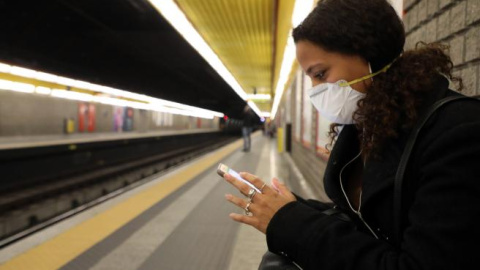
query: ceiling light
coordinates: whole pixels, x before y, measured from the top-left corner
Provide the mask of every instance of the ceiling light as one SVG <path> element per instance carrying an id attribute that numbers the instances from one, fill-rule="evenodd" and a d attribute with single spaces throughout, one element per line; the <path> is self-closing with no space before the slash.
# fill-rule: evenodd
<path id="1" fill-rule="evenodd" d="M 49 95 L 51 93 L 51 89 L 50 88 L 38 86 L 38 87 L 35 88 L 35 92 L 39 94 Z"/>
<path id="2" fill-rule="evenodd" d="M 150 98 L 148 102 L 154 106 L 160 106 L 176 108 L 181 109 L 186 111 L 190 111 L 196 113 L 204 114 L 204 113 L 213 115 L 220 118 L 224 116 L 224 114 L 217 112 L 205 109 L 195 107 L 178 103 L 170 101 L 153 98 Z"/>
<path id="3" fill-rule="evenodd" d="M 89 102 L 93 100 L 93 95 L 73 91 L 69 91 L 61 89 L 53 89 L 51 93 L 51 96 L 67 99 L 81 101 Z"/>
<path id="4" fill-rule="evenodd" d="M 75 80 L 69 78 L 58 76 L 57 77 L 56 83 L 67 86 L 73 86 L 73 85 L 75 82 Z"/>
<path id="5" fill-rule="evenodd" d="M 93 96 L 92 101 L 99 103 L 104 104 L 115 106 L 119 106 L 126 107 L 130 105 L 129 103 L 130 103 L 129 101 L 113 98 L 109 97 L 99 96 Z M 133 103 L 132 101 L 131 103 Z"/>
<path id="6" fill-rule="evenodd" d="M 13 82 L 12 81 L 4 80 L 0 79 L 0 89 L 5 90 L 10 90 L 12 86 Z"/>
<path id="7" fill-rule="evenodd" d="M 78 80 L 75 80 L 73 81 L 71 86 L 74 87 L 78 88 L 83 89 L 91 90 L 92 86 L 92 84 L 90 83 Z"/>
<path id="8" fill-rule="evenodd" d="M 36 75 L 35 79 L 48 82 L 56 83 L 58 78 L 58 76 L 47 73 L 41 72 L 37 72 Z"/>
<path id="9" fill-rule="evenodd" d="M 11 81 L 7 80 L 0 80 L 0 89 L 18 92 L 27 93 L 33 93 L 35 89 L 35 86 L 31 84 L 16 82 Z"/>
<path id="10" fill-rule="evenodd" d="M 12 67 L 11 66 L 6 64 L 0 63 L 0 72 L 9 73 Z"/>
<path id="11" fill-rule="evenodd" d="M 247 103 L 258 116 L 261 117 L 261 113 L 259 109 L 253 101 L 248 101 Z"/>
<path id="12" fill-rule="evenodd" d="M 314 2 L 313 0 L 296 0 L 295 3 L 292 16 L 292 25 L 294 29 L 296 27 L 305 19 L 312 9 Z"/>
<path id="13" fill-rule="evenodd" d="M 291 70 L 295 60 L 295 45 L 292 37 L 290 36 L 287 41 L 287 44 L 285 49 L 279 78 L 277 82 L 275 94 L 271 114 L 271 118 L 275 118 L 276 113 L 285 89 L 286 85 L 288 81 Z"/>
<path id="14" fill-rule="evenodd" d="M 223 63 L 192 25 L 188 19 L 173 0 L 149 0 L 150 2 L 160 13 L 180 34 L 216 71 L 232 88 L 243 100 L 247 100 L 247 95 L 243 89 L 234 77 L 224 65 Z M 249 104 L 258 116 L 260 112 L 255 104 L 249 102 Z"/>
<path id="15" fill-rule="evenodd" d="M 33 93 L 35 89 L 35 86 L 31 84 L 25 83 L 15 82 L 14 81 L 12 90 L 15 91 L 26 93 Z"/>
<path id="16" fill-rule="evenodd" d="M 24 77 L 27 78 L 35 78 L 37 73 L 36 71 L 24 68 L 13 66 L 12 67 L 10 71 L 11 74 Z"/>
<path id="17" fill-rule="evenodd" d="M 291 70 L 296 58 L 295 45 L 293 40 L 291 30 L 288 36 L 289 36 L 285 49 L 279 77 L 276 87 L 274 100 L 271 113 L 271 118 L 275 118 L 276 113 L 288 81 Z M 295 27 L 299 25 L 302 22 L 312 9 L 313 5 L 313 0 L 296 0 L 292 16 L 292 26 Z"/>
<path id="18" fill-rule="evenodd" d="M 104 86 L 60 76 L 19 67 L 12 66 L 0 63 L 0 72 L 6 72 L 23 77 L 36 79 L 42 81 L 88 90 L 109 95 L 105 96 L 95 95 L 62 89 L 52 89 L 40 86 L 36 87 L 31 84 L 22 83 L 5 80 L 0 80 L 0 89 L 27 93 L 50 94 L 55 97 L 88 102 L 96 102 L 109 105 L 130 107 L 138 109 L 167 112 L 175 114 L 212 119 L 215 117 L 224 117 L 223 113 L 218 112 L 178 103 L 151 97 L 144 95 Z M 136 100 L 139 102 L 120 99 L 125 98 Z"/>

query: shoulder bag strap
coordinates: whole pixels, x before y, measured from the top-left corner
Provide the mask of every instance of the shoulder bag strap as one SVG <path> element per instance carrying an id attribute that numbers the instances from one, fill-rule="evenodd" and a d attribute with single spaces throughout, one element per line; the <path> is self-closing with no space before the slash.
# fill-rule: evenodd
<path id="1" fill-rule="evenodd" d="M 415 144 L 417 138 L 422 128 L 435 111 L 447 103 L 455 100 L 468 98 L 470 99 L 472 97 L 462 96 L 451 96 L 438 101 L 432 105 L 424 116 L 420 119 L 412 130 L 405 147 L 396 173 L 394 185 L 394 221 L 393 225 L 394 242 L 399 246 L 400 246 L 402 235 L 401 213 L 402 209 L 402 189 L 403 181 L 405 170 L 408 164 L 409 158 L 412 150 Z"/>

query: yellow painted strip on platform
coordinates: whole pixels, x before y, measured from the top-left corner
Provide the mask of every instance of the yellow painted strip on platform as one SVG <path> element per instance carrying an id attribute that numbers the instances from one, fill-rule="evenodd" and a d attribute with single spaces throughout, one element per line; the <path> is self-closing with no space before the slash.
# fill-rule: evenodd
<path id="1" fill-rule="evenodd" d="M 11 269 L 14 270 L 45 270 L 58 269 L 72 260 L 97 243 L 101 241 L 139 215 L 182 186 L 231 153 L 241 146 L 243 141 L 239 140 L 234 143 L 228 145 L 222 148 L 213 154 L 200 159 L 193 164 L 183 169 L 156 185 L 122 202 L 46 242 L 16 257 L 0 266 L 1 270 Z"/>

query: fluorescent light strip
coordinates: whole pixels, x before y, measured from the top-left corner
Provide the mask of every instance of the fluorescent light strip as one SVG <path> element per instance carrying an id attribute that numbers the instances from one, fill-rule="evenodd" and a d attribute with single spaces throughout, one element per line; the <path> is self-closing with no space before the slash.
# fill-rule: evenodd
<path id="1" fill-rule="evenodd" d="M 174 102 L 158 99 L 154 98 L 150 98 L 148 101 L 153 105 L 158 105 L 182 109 L 190 111 L 195 111 L 205 113 L 209 113 L 215 116 L 219 117 L 223 117 L 225 115 L 214 111 L 199 108 Z"/>
<path id="2" fill-rule="evenodd" d="M 0 72 L 8 73 L 19 76 L 78 88 L 115 96 L 120 97 L 133 99 L 150 103 L 148 104 L 124 100 L 116 98 L 98 96 L 61 89 L 52 89 L 44 87 L 36 87 L 30 84 L 21 83 L 5 80 L 0 80 L 0 88 L 6 90 L 28 93 L 35 93 L 73 100 L 85 101 L 89 101 L 118 106 L 128 106 L 133 108 L 156 111 L 160 108 L 162 112 L 167 112 L 177 114 L 210 119 L 217 117 L 221 118 L 225 114 L 218 112 L 209 110 L 160 99 L 151 97 L 141 94 L 134 93 L 109 87 L 94 84 L 82 81 L 28 69 L 0 63 Z"/>
<path id="3" fill-rule="evenodd" d="M 53 89 L 51 93 L 51 96 L 61 98 L 67 99 L 71 100 L 82 101 L 88 102 L 93 101 L 93 95 L 82 93 L 60 89 Z"/>
<path id="4" fill-rule="evenodd" d="M 190 45 L 197 50 L 197 51 L 217 72 L 232 88 L 243 100 L 247 100 L 247 95 L 243 89 L 234 77 L 224 65 L 223 63 L 192 25 L 185 15 L 176 4 L 173 0 L 148 0 L 160 13 L 182 36 Z M 254 110 L 256 114 L 260 116 L 260 111 L 254 102 L 248 102 L 249 106 Z"/>
<path id="5" fill-rule="evenodd" d="M 14 66 L 13 65 L 10 71 L 11 74 L 24 77 L 27 78 L 35 78 L 37 72 L 33 70 L 28 69 Z"/>
<path id="6" fill-rule="evenodd" d="M 11 66 L 6 64 L 0 63 L 0 72 L 9 73 L 12 67 Z"/>
<path id="7" fill-rule="evenodd" d="M 37 72 L 35 79 L 39 80 L 53 83 L 57 83 L 58 76 L 52 74 L 41 72 Z"/>
<path id="8" fill-rule="evenodd" d="M 279 79 L 277 83 L 274 100 L 271 113 L 271 118 L 275 118 L 276 113 L 285 89 L 286 85 L 288 81 L 291 70 L 295 60 L 295 45 L 292 37 L 290 36 L 287 41 L 287 45 L 285 49 Z"/>
<path id="9" fill-rule="evenodd" d="M 276 113 L 288 81 L 290 73 L 296 57 L 295 49 L 295 45 L 290 31 L 288 40 L 285 48 L 284 53 L 282 64 L 279 77 L 276 88 L 274 100 L 271 113 L 271 119 L 275 118 Z M 292 16 L 292 26 L 295 27 L 299 25 L 309 13 L 312 9 L 314 3 L 313 0 L 296 0 Z"/>
<path id="10" fill-rule="evenodd" d="M 183 12 L 179 8 L 173 0 L 149 0 L 151 3 L 161 14 L 184 38 L 188 42 L 199 52 L 202 56 L 224 79 L 242 99 L 246 100 L 247 97 L 245 92 L 241 87 L 233 76 L 223 64 L 218 57 L 204 40 L 191 24 Z"/>
<path id="11" fill-rule="evenodd" d="M 1 80 L 0 78 L 0 89 L 18 92 L 27 93 L 33 93 L 35 89 L 35 86 L 31 84 L 22 83 L 18 82 L 15 82 L 7 80 Z"/>
<path id="12" fill-rule="evenodd" d="M 260 111 L 253 101 L 248 101 L 247 103 L 258 116 L 261 117 L 261 113 Z"/>
<path id="13" fill-rule="evenodd" d="M 215 117 L 211 113 L 192 111 L 183 110 L 176 108 L 170 108 L 162 106 L 156 106 L 152 104 L 148 104 L 137 102 L 130 101 L 107 97 L 100 96 L 96 96 L 88 94 L 71 91 L 60 89 L 53 89 L 51 95 L 55 97 L 67 99 L 88 102 L 95 102 L 110 105 L 117 106 L 130 107 L 140 109 L 155 111 L 165 112 L 180 115 L 205 118 L 209 119 L 213 119 Z"/>
<path id="14" fill-rule="evenodd" d="M 71 87 L 75 84 L 75 80 L 69 78 L 58 76 L 57 79 L 56 83 L 67 86 L 71 86 Z"/>
<path id="15" fill-rule="evenodd" d="M 312 9 L 313 7 L 314 1 L 312 0 L 296 0 L 295 3 L 292 16 L 292 24 L 293 28 L 297 27 L 308 15 Z"/>
<path id="16" fill-rule="evenodd" d="M 38 87 L 35 88 L 35 93 L 46 95 L 50 95 L 51 94 L 51 90 L 50 88 L 38 86 Z"/>

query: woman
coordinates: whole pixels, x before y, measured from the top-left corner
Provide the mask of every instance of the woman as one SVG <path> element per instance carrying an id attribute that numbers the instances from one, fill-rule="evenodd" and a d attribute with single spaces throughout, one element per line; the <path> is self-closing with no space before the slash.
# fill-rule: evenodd
<path id="1" fill-rule="evenodd" d="M 461 95 L 447 88 L 452 77 L 452 63 L 440 45 L 424 45 L 414 50 L 403 52 L 405 33 L 401 22 L 394 10 L 385 0 L 326 0 L 320 2 L 293 34 L 297 49 L 297 58 L 301 67 L 312 80 L 313 87 L 309 92 L 313 105 L 326 117 L 343 127 L 340 133 L 334 127 L 330 134 L 335 141 L 324 176 L 325 191 L 337 208 L 350 217 L 351 221 L 327 213 L 330 205 L 300 198 L 274 179 L 271 186 L 264 186 L 261 193 L 250 192 L 248 186 L 226 174 L 226 179 L 251 199 L 247 200 L 228 194 L 225 198 L 247 211 L 247 215 L 231 214 L 232 219 L 255 227 L 266 235 L 269 251 L 289 258 L 304 269 L 465 269 L 470 265 L 475 265 L 480 235 L 477 221 L 480 217 L 480 102 L 473 99 L 463 99 L 451 102 L 439 109 L 422 129 L 411 155 L 404 179 L 401 219 L 401 241 L 394 241 L 394 180 L 399 162 L 409 135 L 415 124 L 435 102 L 445 97 Z M 260 188 L 265 182 L 250 174 L 244 172 L 242 176 Z"/>

